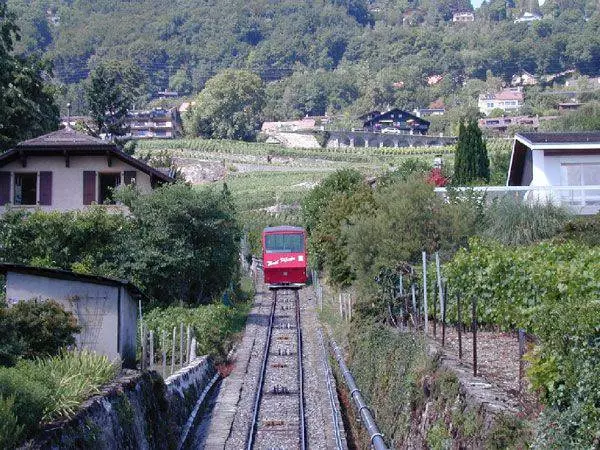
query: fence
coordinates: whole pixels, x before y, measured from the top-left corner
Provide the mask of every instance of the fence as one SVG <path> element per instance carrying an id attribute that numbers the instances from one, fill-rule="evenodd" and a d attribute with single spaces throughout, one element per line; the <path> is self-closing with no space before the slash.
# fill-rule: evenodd
<path id="1" fill-rule="evenodd" d="M 589 185 L 585 186 L 485 186 L 448 188 L 435 188 L 437 194 L 446 198 L 452 193 L 459 196 L 471 193 L 487 200 L 491 200 L 506 196 L 510 196 L 525 203 L 533 204 L 534 203 L 550 203 L 567 208 L 576 214 L 583 215 L 594 214 L 600 211 L 600 185 Z"/>
<path id="2" fill-rule="evenodd" d="M 140 327 L 140 348 L 141 352 L 140 363 L 141 370 L 157 370 L 166 378 L 182 368 L 186 366 L 196 359 L 196 341 L 193 328 L 188 325 L 186 326 L 182 323 L 168 331 L 164 330 L 155 331 L 147 329 L 142 320 Z"/>

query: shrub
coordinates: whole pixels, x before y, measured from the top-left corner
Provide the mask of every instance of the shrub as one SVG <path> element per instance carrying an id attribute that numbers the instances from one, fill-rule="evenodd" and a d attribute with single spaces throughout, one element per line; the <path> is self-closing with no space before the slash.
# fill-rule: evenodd
<path id="1" fill-rule="evenodd" d="M 73 314 L 64 310 L 61 305 L 54 301 L 37 302 L 37 301 L 20 301 L 6 311 L 8 319 L 14 326 L 20 340 L 23 344 L 23 350 L 22 355 L 27 358 L 31 358 L 58 354 L 60 349 L 75 343 L 74 334 L 81 331 Z"/>
<path id="2" fill-rule="evenodd" d="M 482 235 L 487 238 L 493 239 L 501 243 L 509 245 L 528 245 L 554 236 L 560 231 L 571 216 L 565 209 L 551 204 L 526 204 L 510 196 L 505 196 L 493 202 L 485 211 Z"/>
<path id="3" fill-rule="evenodd" d="M 8 309 L 4 306 L 0 305 L 0 366 L 11 366 L 15 364 L 17 360 L 23 353 L 25 346 L 17 330 L 13 321 L 8 314 Z"/>
<path id="4" fill-rule="evenodd" d="M 582 216 L 576 217 L 565 223 L 556 238 L 559 240 L 575 241 L 586 245 L 595 246 L 600 246 L 600 213 L 593 216 Z"/>
<path id="5" fill-rule="evenodd" d="M 17 419 L 14 413 L 14 396 L 10 396 L 6 398 L 0 395 L 0 448 L 9 449 L 15 447 L 23 431 L 23 426 L 18 424 Z"/>
<path id="6" fill-rule="evenodd" d="M 596 425 L 600 416 L 600 386 L 597 375 L 600 364 L 600 287 L 598 281 L 600 277 L 600 249 L 571 243 L 557 244 L 545 243 L 527 247 L 511 247 L 471 240 L 470 251 L 460 250 L 444 270 L 453 293 L 460 292 L 464 300 L 479 299 L 478 317 L 479 323 L 495 324 L 504 329 L 524 328 L 538 337 L 541 342 L 529 356 L 531 363 L 529 377 L 533 387 L 540 393 L 543 401 L 552 408 L 558 408 L 571 418 L 560 425 L 571 438 L 591 445 Z M 447 313 L 450 320 L 456 320 L 456 301 L 448 304 Z"/>
<path id="7" fill-rule="evenodd" d="M 197 343 L 197 354 L 201 355 L 210 354 L 218 359 L 225 357 L 233 334 L 241 330 L 244 326 L 247 306 L 229 307 L 219 304 L 211 304 L 194 308 L 186 307 L 176 307 L 156 308 L 152 310 L 143 318 L 148 329 L 153 331 L 158 344 L 158 339 L 164 330 L 167 336 L 166 351 L 170 355 L 172 344 L 172 331 L 175 327 L 178 334 L 180 324 L 192 326 Z"/>
<path id="8" fill-rule="evenodd" d="M 22 366 L 11 368 L 0 368 L 0 395 L 4 398 L 14 398 L 12 412 L 22 430 L 22 436 L 17 436 L 17 438 L 31 436 L 38 428 L 40 422 L 45 412 L 50 406 L 50 390 L 47 385 L 31 379 L 23 374 Z M 44 379 L 44 374 L 40 374 L 40 378 Z"/>
<path id="9" fill-rule="evenodd" d="M 10 436 L 4 434 L 3 419 L 11 420 L 11 414 L 16 420 L 16 424 L 10 432 L 16 442 L 32 436 L 37 430 L 41 422 L 48 422 L 57 418 L 72 417 L 78 405 L 89 396 L 99 393 L 99 387 L 112 380 L 118 373 L 120 369 L 119 365 L 110 362 L 106 357 L 87 352 L 64 352 L 59 355 L 48 359 L 40 359 L 33 361 L 21 361 L 13 368 L 0 368 L 0 443 L 10 440 Z"/>

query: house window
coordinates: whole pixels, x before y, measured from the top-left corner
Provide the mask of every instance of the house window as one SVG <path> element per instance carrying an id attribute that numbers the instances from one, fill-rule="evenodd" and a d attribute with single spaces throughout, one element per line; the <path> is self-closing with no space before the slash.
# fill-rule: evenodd
<path id="1" fill-rule="evenodd" d="M 37 173 L 16 173 L 14 177 L 14 205 L 33 205 L 37 204 Z"/>
<path id="2" fill-rule="evenodd" d="M 99 173 L 99 204 L 114 204 L 113 193 L 114 189 L 121 184 L 121 173 Z"/>
<path id="3" fill-rule="evenodd" d="M 563 185 L 574 186 L 600 185 L 600 163 L 576 163 L 574 164 L 562 164 L 561 169 L 562 180 L 561 181 Z"/>
<path id="4" fill-rule="evenodd" d="M 494 103 L 488 102 L 487 104 L 487 108 L 494 108 Z"/>

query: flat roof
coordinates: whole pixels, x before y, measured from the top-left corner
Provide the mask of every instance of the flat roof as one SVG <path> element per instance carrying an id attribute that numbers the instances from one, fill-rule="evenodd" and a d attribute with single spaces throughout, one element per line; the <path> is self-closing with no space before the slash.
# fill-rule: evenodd
<path id="1" fill-rule="evenodd" d="M 103 285 L 119 287 L 125 287 L 133 296 L 147 298 L 143 292 L 136 286 L 129 281 L 115 278 L 79 273 L 62 269 L 39 267 L 10 263 L 0 263 L 0 274 L 6 274 L 9 272 L 20 273 L 50 278 L 84 282 Z"/>
<path id="2" fill-rule="evenodd" d="M 560 133 L 556 132 L 526 133 L 517 133 L 514 137 L 529 146 L 533 146 L 547 144 L 569 144 L 600 145 L 600 132 L 595 131 L 593 132 L 568 132 Z"/>
<path id="3" fill-rule="evenodd" d="M 262 231 L 265 232 L 296 232 L 305 232 L 305 229 L 301 227 L 293 226 L 275 226 L 273 227 L 267 227 Z"/>

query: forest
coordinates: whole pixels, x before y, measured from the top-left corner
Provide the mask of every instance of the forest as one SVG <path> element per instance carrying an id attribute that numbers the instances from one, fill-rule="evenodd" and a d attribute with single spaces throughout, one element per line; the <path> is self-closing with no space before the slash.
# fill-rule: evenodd
<path id="1" fill-rule="evenodd" d="M 265 83 L 264 120 L 275 120 L 306 115 L 339 114 L 352 117 L 371 109 L 393 106 L 409 109 L 428 106 L 432 102 L 441 100 L 447 108 L 465 109 L 474 104 L 477 94 L 494 88 L 522 70 L 538 75 L 558 73 L 571 68 L 586 76 L 598 75 L 600 52 L 600 16 L 596 2 L 588 0 L 548 0 L 540 7 L 535 0 L 490 0 L 474 11 L 475 22 L 452 23 L 452 13 L 473 10 L 468 0 L 311 0 L 307 1 L 223 0 L 162 2 L 157 0 L 120 1 L 98 0 L 8 0 L 8 8 L 16 14 L 22 37 L 14 48 L 21 55 L 37 55 L 52 62 L 55 83 L 58 87 L 57 102 L 61 107 L 70 101 L 76 114 L 87 113 L 83 84 L 90 72 L 100 64 L 115 60 L 126 60 L 138 66 L 146 74 L 145 95 L 139 102 L 149 101 L 159 90 L 172 89 L 185 96 L 197 94 L 209 79 L 226 68 L 245 69 L 258 74 Z M 543 19 L 529 23 L 514 23 L 515 19 L 529 11 L 541 14 Z M 428 77 L 442 75 L 440 82 L 429 84 Z M 538 106 L 542 108 L 544 99 L 538 96 Z"/>

